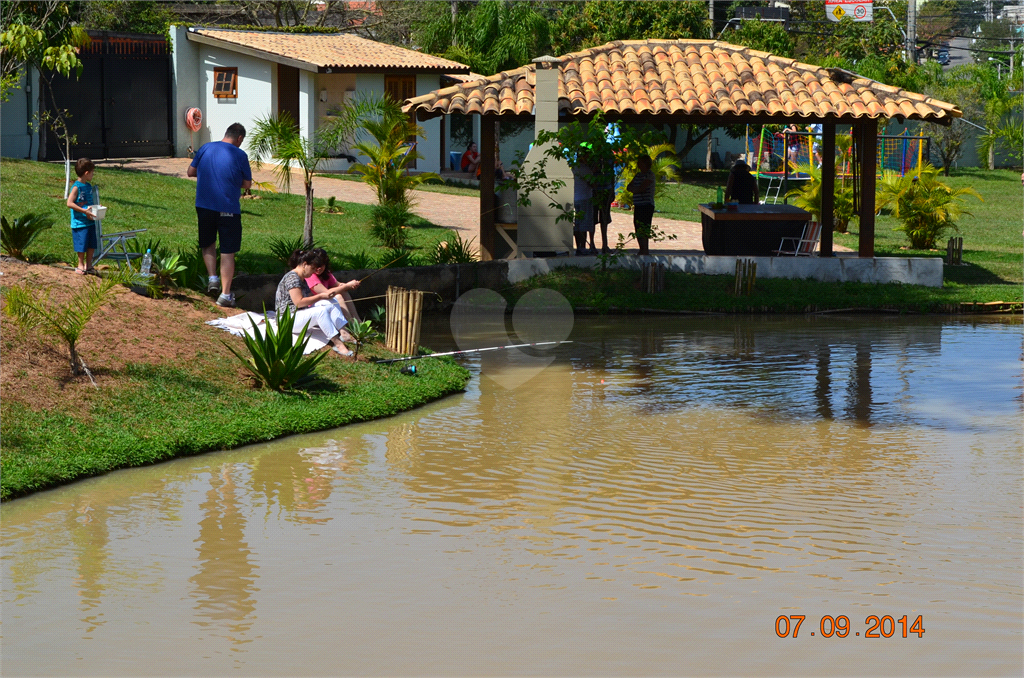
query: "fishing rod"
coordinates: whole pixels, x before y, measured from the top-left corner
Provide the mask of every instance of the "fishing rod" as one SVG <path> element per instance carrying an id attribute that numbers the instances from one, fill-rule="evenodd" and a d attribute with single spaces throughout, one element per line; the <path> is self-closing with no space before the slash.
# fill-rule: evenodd
<path id="1" fill-rule="evenodd" d="M 377 360 L 373 362 L 377 364 L 390 364 L 398 362 L 403 362 L 427 358 L 432 358 L 459 355 L 517 348 L 534 347 L 574 343 L 571 341 L 552 341 L 548 342 L 529 343 L 490 347 L 429 354 L 398 358 Z"/>

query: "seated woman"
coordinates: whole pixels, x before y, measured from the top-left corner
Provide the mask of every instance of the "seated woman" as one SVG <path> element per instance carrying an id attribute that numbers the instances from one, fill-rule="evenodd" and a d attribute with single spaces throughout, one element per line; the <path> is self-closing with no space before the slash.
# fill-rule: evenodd
<path id="1" fill-rule="evenodd" d="M 462 156 L 461 163 L 461 170 L 464 172 L 475 173 L 477 171 L 480 161 L 480 156 L 477 150 L 477 146 L 475 142 L 470 142 Z"/>
<path id="2" fill-rule="evenodd" d="M 330 271 L 330 264 L 328 255 L 323 249 L 317 248 L 310 251 L 314 257 L 313 261 L 314 273 L 304 280 L 313 294 L 321 294 L 326 293 L 332 296 L 328 301 L 317 302 L 318 305 L 331 304 L 338 306 L 343 313 L 347 320 L 359 322 L 360 320 L 349 291 L 357 288 L 361 284 L 358 280 L 340 284 Z"/>
<path id="3" fill-rule="evenodd" d="M 724 198 L 727 203 L 734 199 L 741 204 L 758 204 L 759 198 L 757 179 L 750 173 L 750 169 L 745 160 L 737 160 L 729 174 L 725 190 Z"/>
<path id="4" fill-rule="evenodd" d="M 327 293 L 313 294 L 304 280 L 313 274 L 315 256 L 312 252 L 295 250 L 288 263 L 293 268 L 285 274 L 278 286 L 276 294 L 276 310 L 279 315 L 289 308 L 294 316 L 294 327 L 301 328 L 307 324 L 319 328 L 327 338 L 334 351 L 343 356 L 351 356 L 352 352 L 344 346 L 342 339 L 351 337 L 341 329 L 348 323 L 339 308 L 333 304 L 315 305 L 319 302 L 329 299 L 331 295 Z"/>

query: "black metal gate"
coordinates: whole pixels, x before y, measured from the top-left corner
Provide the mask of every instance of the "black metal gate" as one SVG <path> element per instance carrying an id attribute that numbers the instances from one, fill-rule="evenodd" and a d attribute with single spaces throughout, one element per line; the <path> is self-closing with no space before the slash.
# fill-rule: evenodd
<path id="1" fill-rule="evenodd" d="M 172 67 L 169 46 L 163 36 L 89 31 L 92 43 L 79 54 L 84 67 L 80 78 L 55 76 L 53 80 L 53 97 L 47 96 L 47 107 L 51 112 L 58 107 L 69 111 L 68 128 L 78 139 L 71 149 L 72 157 L 115 158 L 173 156 L 171 95 Z M 61 144 L 52 130 L 48 130 L 45 151 L 45 160 L 63 160 Z"/>

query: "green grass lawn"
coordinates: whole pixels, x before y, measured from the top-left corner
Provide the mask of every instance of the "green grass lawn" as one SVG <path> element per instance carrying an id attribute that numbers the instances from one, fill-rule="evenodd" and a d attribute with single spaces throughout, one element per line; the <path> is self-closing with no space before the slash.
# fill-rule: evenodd
<path id="1" fill-rule="evenodd" d="M 536 276 L 507 289 L 511 307 L 524 293 L 534 289 L 553 289 L 563 294 L 575 308 L 601 310 L 654 309 L 667 311 L 740 313 L 757 312 L 801 313 L 825 310 L 851 309 L 906 312 L 941 313 L 963 311 L 960 305 L 998 301 L 1019 303 L 1022 299 L 1021 285 L 951 285 L 940 288 L 897 284 L 829 283 L 812 280 L 757 279 L 753 295 L 733 295 L 734 276 L 665 273 L 665 292 L 652 294 L 639 291 L 639 271 L 612 269 L 602 274 L 593 270 L 564 267 L 542 276 Z"/>
<path id="2" fill-rule="evenodd" d="M 953 171 L 947 182 L 955 188 L 972 187 L 982 196 L 983 202 L 969 196 L 965 200 L 966 208 L 974 214 L 963 216 L 959 221 L 960 235 L 964 239 L 963 266 L 946 266 L 944 278 L 950 283 L 974 285 L 1020 284 L 1022 280 L 1022 196 L 1019 172 L 1009 170 L 985 170 L 970 168 Z M 700 221 L 697 204 L 714 201 L 717 187 L 726 185 L 727 172 L 719 170 L 711 172 L 684 171 L 682 183 L 666 185 L 657 205 L 659 215 L 668 218 L 693 221 Z M 876 216 L 875 233 L 875 251 L 880 256 L 944 256 L 945 251 L 927 251 L 902 249 L 909 246 L 909 241 L 901 231 L 897 231 L 898 221 L 887 214 Z M 857 250 L 859 236 L 858 223 L 855 219 L 847 234 L 835 233 L 833 242 Z M 944 249 L 946 237 L 937 244 Z M 762 180 L 762 193 L 766 186 Z"/>
<path id="3" fill-rule="evenodd" d="M 140 236 L 140 241 L 157 240 L 172 249 L 195 247 L 197 235 L 194 181 L 133 170 L 102 167 L 97 169 L 94 182 L 99 188 L 102 203 L 110 208 L 103 226 L 107 232 L 145 228 L 148 232 Z M 75 261 L 69 226 L 69 211 L 63 198 L 64 170 L 62 165 L 4 158 L 0 163 L 0 178 L 3 188 L 0 198 L 0 212 L 10 220 L 28 212 L 42 213 L 55 218 L 55 226 L 42 234 L 28 250 L 29 254 L 46 255 L 68 263 Z M 305 202 L 304 196 L 280 193 L 261 193 L 261 200 L 242 200 L 243 243 L 238 262 L 239 272 L 260 273 L 281 272 L 284 266 L 270 254 L 270 243 L 274 238 L 290 239 L 302 236 Z M 315 212 L 314 217 L 314 239 L 335 258 L 364 253 L 375 257 L 380 245 L 368 232 L 372 206 L 338 202 L 344 213 L 337 215 Z M 420 219 L 413 224 L 410 240 L 413 247 L 427 248 L 451 231 Z M 325 201 L 317 200 L 318 207 Z"/>

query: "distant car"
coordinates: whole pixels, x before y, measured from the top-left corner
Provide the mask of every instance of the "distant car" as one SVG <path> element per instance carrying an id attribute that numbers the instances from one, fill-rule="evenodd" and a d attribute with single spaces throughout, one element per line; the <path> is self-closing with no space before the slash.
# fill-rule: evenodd
<path id="1" fill-rule="evenodd" d="M 937 62 L 942 65 L 946 65 L 950 63 L 950 57 L 948 52 L 939 52 L 936 58 Z"/>

